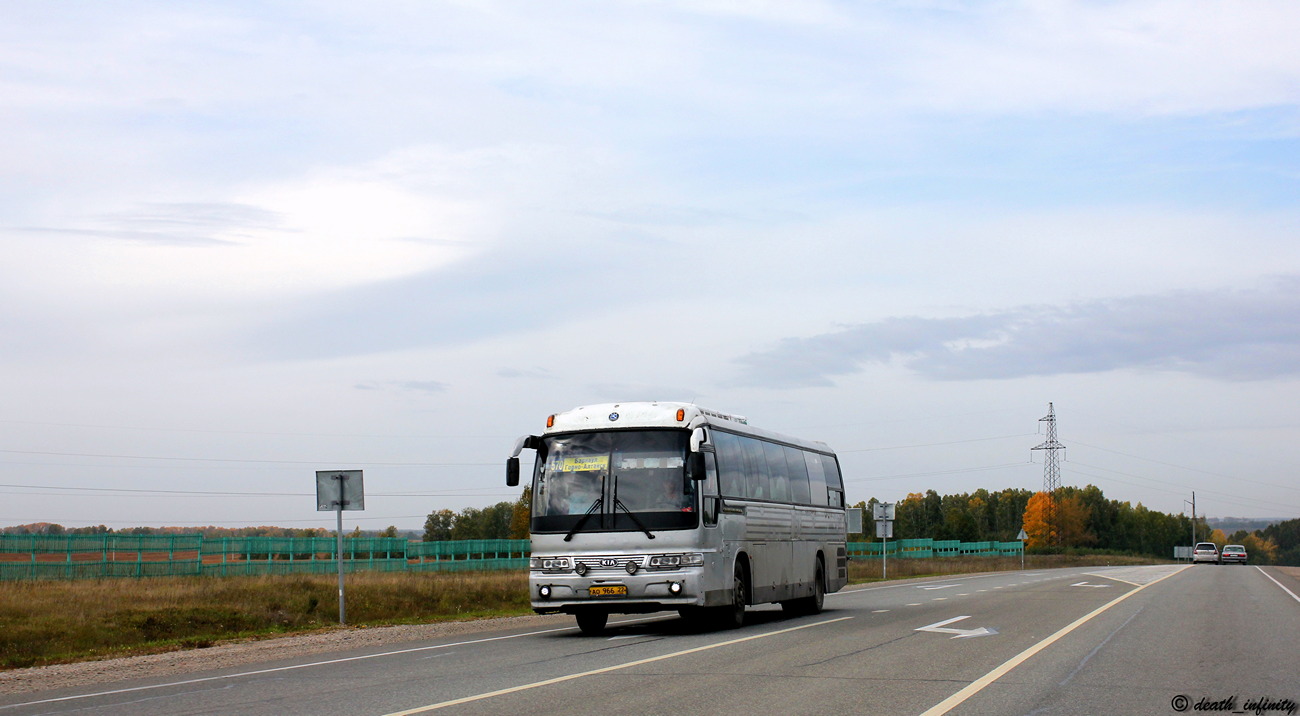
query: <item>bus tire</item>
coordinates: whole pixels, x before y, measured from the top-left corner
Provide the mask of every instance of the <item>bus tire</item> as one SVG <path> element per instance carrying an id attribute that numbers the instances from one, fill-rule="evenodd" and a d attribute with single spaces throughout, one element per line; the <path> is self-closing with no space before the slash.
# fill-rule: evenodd
<path id="1" fill-rule="evenodd" d="M 604 631 L 609 616 L 607 612 L 596 610 L 584 610 L 576 613 L 575 615 L 578 626 L 582 632 L 587 635 L 599 635 Z"/>
<path id="2" fill-rule="evenodd" d="M 825 570 L 822 560 L 818 558 L 815 574 L 814 593 L 811 597 L 807 598 L 805 612 L 807 614 L 813 615 L 820 614 L 824 608 L 825 590 Z"/>
<path id="3" fill-rule="evenodd" d="M 748 582 L 746 572 L 742 563 L 736 562 L 733 579 L 732 604 L 718 608 L 722 627 L 726 629 L 734 629 L 743 626 L 745 617 L 745 610 L 748 597 Z"/>

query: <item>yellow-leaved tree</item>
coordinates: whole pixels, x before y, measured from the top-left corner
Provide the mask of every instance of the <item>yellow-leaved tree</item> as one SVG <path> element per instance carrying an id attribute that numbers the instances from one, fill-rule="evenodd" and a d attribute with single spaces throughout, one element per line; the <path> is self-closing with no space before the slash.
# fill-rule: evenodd
<path id="1" fill-rule="evenodd" d="M 1050 520 L 1054 505 L 1052 496 L 1047 492 L 1039 491 L 1029 498 L 1023 517 L 1023 528 L 1027 536 L 1026 547 L 1040 547 L 1055 544 L 1056 540 L 1056 531 Z"/>

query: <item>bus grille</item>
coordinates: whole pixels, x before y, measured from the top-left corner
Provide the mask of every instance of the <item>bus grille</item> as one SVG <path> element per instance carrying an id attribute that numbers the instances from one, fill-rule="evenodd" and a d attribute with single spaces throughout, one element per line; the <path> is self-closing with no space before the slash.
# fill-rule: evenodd
<path id="1" fill-rule="evenodd" d="M 629 561 L 634 562 L 637 566 L 638 570 L 644 568 L 647 562 L 647 555 L 596 555 L 592 556 L 581 556 L 575 557 L 575 562 L 586 566 L 590 573 L 597 573 L 626 571 L 626 566 Z"/>

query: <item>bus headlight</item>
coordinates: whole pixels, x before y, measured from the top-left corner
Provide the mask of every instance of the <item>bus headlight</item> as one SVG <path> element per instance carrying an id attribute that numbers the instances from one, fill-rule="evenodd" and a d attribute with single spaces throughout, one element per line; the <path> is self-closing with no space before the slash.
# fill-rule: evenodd
<path id="1" fill-rule="evenodd" d="M 648 566 L 652 569 L 675 569 L 683 567 L 698 566 L 703 566 L 703 555 L 699 553 L 687 553 L 681 554 L 657 555 L 650 557 Z"/>
<path id="2" fill-rule="evenodd" d="M 683 587 L 680 582 L 671 582 L 668 587 L 670 594 L 676 596 L 682 594 Z"/>
<path id="3" fill-rule="evenodd" d="M 530 557 L 530 569 L 544 571 L 568 571 L 571 567 L 571 563 L 569 557 Z"/>
<path id="4" fill-rule="evenodd" d="M 544 585 L 539 588 L 538 592 L 541 599 L 546 600 L 550 598 L 552 591 L 550 585 Z"/>

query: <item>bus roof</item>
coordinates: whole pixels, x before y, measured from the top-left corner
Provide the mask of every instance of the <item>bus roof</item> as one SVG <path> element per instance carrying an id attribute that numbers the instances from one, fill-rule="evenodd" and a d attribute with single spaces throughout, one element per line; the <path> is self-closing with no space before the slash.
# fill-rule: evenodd
<path id="1" fill-rule="evenodd" d="M 710 410 L 688 403 L 659 401 L 598 404 L 578 407 L 551 416 L 544 434 L 592 430 L 650 428 L 695 428 L 703 425 L 714 426 L 730 432 L 753 436 L 830 453 L 830 449 L 825 443 L 788 436 L 749 426 L 746 418 Z"/>

